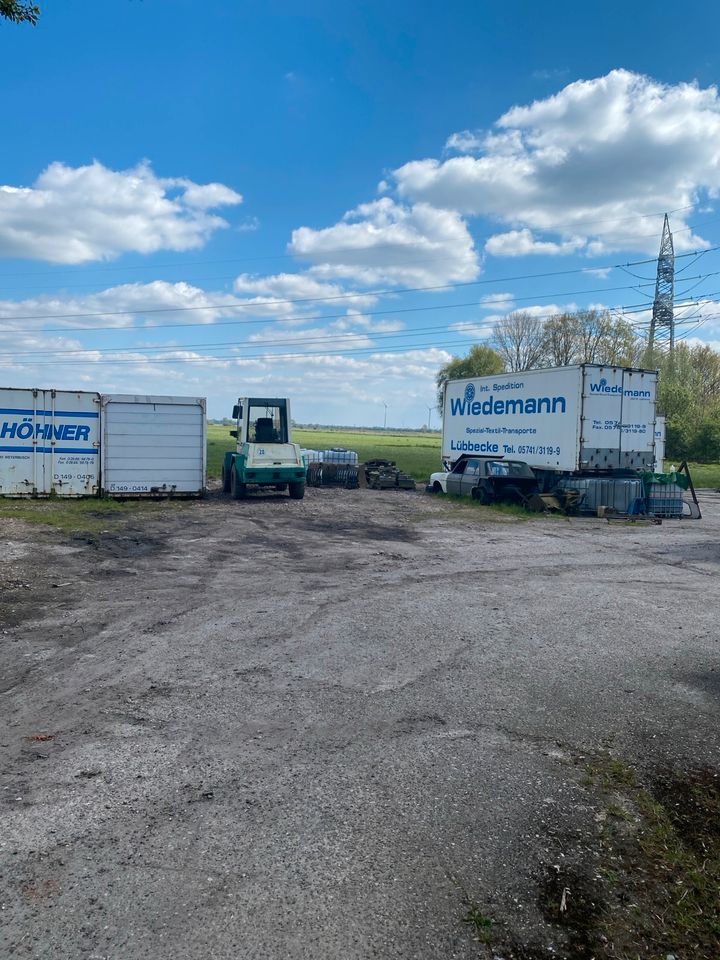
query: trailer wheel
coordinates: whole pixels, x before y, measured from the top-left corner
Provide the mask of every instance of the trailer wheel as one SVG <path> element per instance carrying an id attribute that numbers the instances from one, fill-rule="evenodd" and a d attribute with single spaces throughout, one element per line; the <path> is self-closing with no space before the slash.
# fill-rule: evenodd
<path id="1" fill-rule="evenodd" d="M 225 465 L 223 463 L 222 470 L 222 487 L 223 493 L 227 494 L 231 492 L 231 480 L 230 473 L 226 469 Z"/>
<path id="2" fill-rule="evenodd" d="M 303 499 L 305 492 L 305 481 L 289 482 L 289 497 L 296 500 Z"/>
<path id="3" fill-rule="evenodd" d="M 230 474 L 230 489 L 231 497 L 236 500 L 245 499 L 247 495 L 247 485 L 239 480 L 235 466 L 233 464 Z"/>

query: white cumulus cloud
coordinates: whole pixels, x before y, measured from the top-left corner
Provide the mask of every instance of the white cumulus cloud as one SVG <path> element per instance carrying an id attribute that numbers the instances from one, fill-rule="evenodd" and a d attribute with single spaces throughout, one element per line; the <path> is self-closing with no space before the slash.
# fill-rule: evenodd
<path id="1" fill-rule="evenodd" d="M 26 331 L 34 326 L 71 327 L 135 327 L 161 325 L 165 323 L 211 324 L 221 316 L 237 315 L 243 302 L 233 295 L 206 291 L 184 282 L 153 281 L 148 283 L 121 284 L 101 291 L 80 296 L 46 295 L 14 301 L 0 300 L 0 318 L 5 328 Z"/>
<path id="2" fill-rule="evenodd" d="M 219 183 L 197 184 L 185 178 L 158 178 L 147 161 L 125 171 L 113 171 L 96 161 L 86 166 L 71 167 L 59 162 L 51 163 L 30 188 L 0 184 L 0 256 L 32 259 L 65 264 L 77 264 L 114 258 L 125 252 L 153 253 L 162 250 L 184 251 L 201 247 L 214 231 L 228 226 L 227 221 L 210 210 L 242 203 L 242 195 Z"/>
<path id="3" fill-rule="evenodd" d="M 467 225 L 456 211 L 438 208 L 422 202 L 410 206 L 398 203 L 387 196 L 361 205 L 345 214 L 340 222 L 322 229 L 301 227 L 293 231 L 290 250 L 295 255 L 314 264 L 313 273 L 318 276 L 347 278 L 365 284 L 395 284 L 425 286 L 475 279 L 479 273 L 478 257 Z"/>
<path id="4" fill-rule="evenodd" d="M 407 202 L 428 204 L 472 216 L 484 216 L 513 228 L 490 239 L 486 250 L 497 255 L 518 255 L 524 253 L 562 254 L 583 249 L 591 256 L 618 249 L 657 252 L 664 211 L 675 211 L 672 216 L 677 251 L 707 245 L 687 227 L 688 210 L 720 191 L 720 98 L 716 87 L 701 88 L 697 83 L 664 84 L 621 68 L 599 78 L 573 82 L 551 97 L 513 108 L 500 117 L 489 133 L 466 131 L 452 135 L 446 145 L 465 154 L 444 159 L 413 160 L 393 172 L 399 196 Z"/>
<path id="5" fill-rule="evenodd" d="M 239 294 L 254 294 L 240 300 L 257 316 L 266 316 L 293 313 L 300 311 L 337 308 L 338 312 L 344 310 L 350 304 L 362 308 L 372 307 L 379 298 L 371 294 L 350 292 L 340 285 L 321 281 L 306 273 L 284 273 L 276 275 L 260 276 L 244 274 L 237 277 L 234 283 L 234 289 Z"/>

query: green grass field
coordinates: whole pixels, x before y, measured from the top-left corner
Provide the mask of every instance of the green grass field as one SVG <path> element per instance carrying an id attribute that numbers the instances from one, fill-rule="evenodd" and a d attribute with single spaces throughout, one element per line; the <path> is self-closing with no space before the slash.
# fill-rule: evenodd
<path id="1" fill-rule="evenodd" d="M 327 431 L 295 429 L 293 433 L 295 441 L 305 448 L 322 450 L 337 447 L 341 447 L 357 451 L 360 461 L 376 458 L 394 460 L 400 469 L 407 473 L 417 481 L 425 482 L 431 473 L 442 469 L 440 457 L 441 442 L 440 433 L 410 433 L 362 430 Z M 233 449 L 234 439 L 229 436 L 230 427 L 210 424 L 208 428 L 208 477 L 219 478 L 224 451 Z M 690 463 L 690 470 L 694 485 L 698 488 L 720 488 L 720 464 L 700 464 Z"/>
<path id="2" fill-rule="evenodd" d="M 690 463 L 689 465 L 691 478 L 696 488 L 701 488 L 720 489 L 720 464 L 706 464 Z M 671 465 L 666 460 L 666 467 Z M 675 466 L 679 466 L 679 462 L 675 462 Z"/>
<path id="3" fill-rule="evenodd" d="M 323 450 L 335 447 L 341 447 L 357 451 L 360 461 L 376 458 L 394 460 L 399 468 L 418 481 L 426 481 L 432 472 L 442 469 L 440 457 L 440 434 L 374 432 L 370 431 L 321 431 L 295 429 L 292 438 L 304 448 Z M 208 477 L 220 477 L 223 453 L 234 448 L 234 439 L 229 436 L 230 427 L 210 424 L 208 428 Z"/>
<path id="4" fill-rule="evenodd" d="M 433 471 L 441 470 L 439 433 L 431 434 L 357 430 L 332 431 L 294 430 L 294 439 L 304 447 L 321 450 L 339 446 L 355 450 L 361 461 L 376 458 L 394 460 L 399 468 L 423 485 Z M 97 532 L 120 527 L 129 519 L 137 519 L 138 515 L 168 509 L 168 502 L 132 501 L 122 503 L 112 500 L 99 501 L 95 499 L 71 500 L 62 499 L 18 500 L 0 498 L 0 519 L 11 518 L 51 526 L 68 531 L 77 530 Z M 210 424 L 208 428 L 208 478 L 220 478 L 223 453 L 234 448 L 234 439 L 229 436 L 230 427 Z M 720 464 L 690 464 L 691 475 L 696 488 L 720 489 Z M 171 503 L 176 510 L 186 506 L 182 500 Z"/>

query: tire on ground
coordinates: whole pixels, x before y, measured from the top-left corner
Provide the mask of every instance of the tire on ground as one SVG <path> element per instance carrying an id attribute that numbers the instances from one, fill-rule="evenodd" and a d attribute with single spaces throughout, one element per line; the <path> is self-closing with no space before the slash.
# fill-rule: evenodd
<path id="1" fill-rule="evenodd" d="M 291 482 L 288 484 L 289 488 L 289 497 L 292 499 L 303 499 L 305 492 L 305 481 L 299 481 L 297 482 Z"/>
<path id="2" fill-rule="evenodd" d="M 234 463 L 230 473 L 230 491 L 232 498 L 237 500 L 244 499 L 247 495 L 247 487 L 245 483 L 240 482 Z"/>
<path id="3" fill-rule="evenodd" d="M 488 506 L 494 502 L 492 497 L 483 489 L 480 487 L 476 487 L 472 489 L 472 498 L 483 505 Z"/>
<path id="4" fill-rule="evenodd" d="M 223 464 L 222 469 L 222 489 L 225 494 L 230 493 L 230 482 L 231 484 L 230 472 L 226 468 L 225 464 Z"/>

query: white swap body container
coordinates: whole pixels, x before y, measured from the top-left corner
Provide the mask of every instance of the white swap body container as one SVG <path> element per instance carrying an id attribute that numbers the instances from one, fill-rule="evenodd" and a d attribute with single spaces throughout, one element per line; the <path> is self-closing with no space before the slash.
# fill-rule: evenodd
<path id="1" fill-rule="evenodd" d="M 579 365 L 446 381 L 444 388 L 442 459 L 453 462 L 465 454 L 496 455 L 526 461 L 532 468 L 561 472 L 594 472 L 624 469 L 651 469 L 654 462 L 655 407 L 657 371 L 584 364 Z"/>
<path id="2" fill-rule="evenodd" d="M 119 497 L 155 496 L 159 495 L 202 496 L 206 485 L 206 451 L 207 433 L 206 402 L 205 398 L 111 394 L 101 396 L 102 427 L 101 489 L 104 495 Z"/>
<path id="3" fill-rule="evenodd" d="M 97 495 L 99 479 L 99 440 L 100 396 L 92 392 L 29 388 L 0 388 L 0 495 L 12 497 L 46 496 L 51 494 L 67 497 Z"/>

